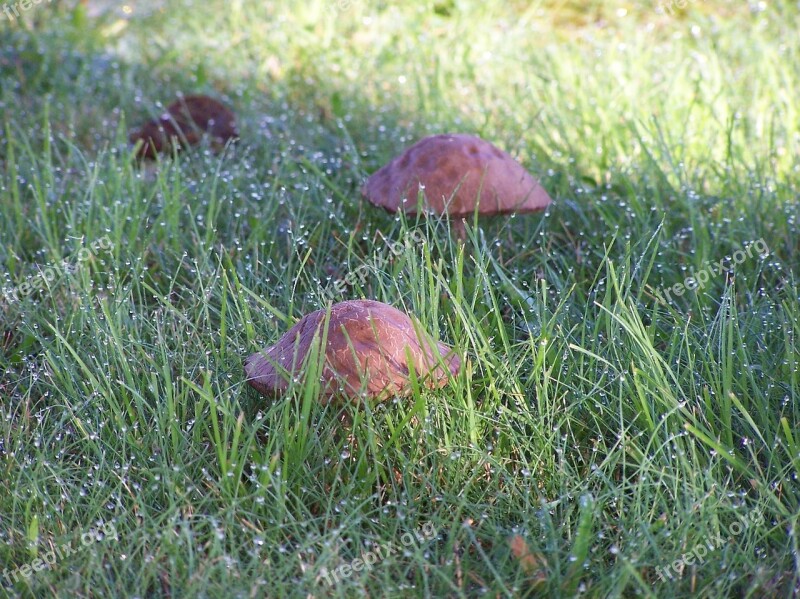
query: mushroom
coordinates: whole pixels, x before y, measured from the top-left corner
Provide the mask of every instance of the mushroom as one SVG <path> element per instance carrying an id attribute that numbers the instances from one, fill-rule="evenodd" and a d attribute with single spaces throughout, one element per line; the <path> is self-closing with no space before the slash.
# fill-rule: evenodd
<path id="1" fill-rule="evenodd" d="M 370 202 L 391 212 L 403 211 L 408 214 L 416 214 L 418 207 L 418 191 L 424 191 L 423 211 L 456 218 L 453 224 L 460 237 L 464 234 L 462 218 L 471 215 L 477 209 L 480 215 L 496 215 L 517 212 L 525 213 L 544 210 L 552 201 L 539 182 L 530 175 L 514 158 L 483 139 L 466 134 L 444 134 L 424 138 L 395 158 L 367 179 L 361 191 L 362 196 Z"/>
<path id="2" fill-rule="evenodd" d="M 208 135 L 215 149 L 220 149 L 227 141 L 239 138 L 234 115 L 231 110 L 215 99 L 200 94 L 181 97 L 167 107 L 166 112 L 157 119 L 149 121 L 129 136 L 130 143 L 134 144 L 141 139 L 142 143 L 138 148 L 136 156 L 140 159 L 155 159 L 157 153 L 165 152 L 170 153 L 175 149 L 199 143 L 204 135 Z"/>
<path id="3" fill-rule="evenodd" d="M 448 372 L 454 375 L 460 370 L 460 359 L 447 344 L 431 342 L 405 313 L 381 302 L 369 300 L 353 300 L 337 303 L 331 307 L 321 375 L 321 397 L 326 403 L 335 397 L 377 399 L 407 395 L 411 390 L 410 369 L 430 388 L 441 387 L 448 382 Z M 316 340 L 322 338 L 327 311 L 323 309 L 305 315 L 271 347 L 247 357 L 244 367 L 248 383 L 262 394 L 274 397 L 287 391 L 290 381 L 301 372 Z"/>

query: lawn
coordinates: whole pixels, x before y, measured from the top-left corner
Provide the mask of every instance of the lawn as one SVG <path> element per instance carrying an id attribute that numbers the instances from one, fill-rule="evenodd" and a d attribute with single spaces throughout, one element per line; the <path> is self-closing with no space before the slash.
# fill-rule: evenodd
<path id="1" fill-rule="evenodd" d="M 666 0 L 660 4 L 588 0 L 419 1 L 333 0 L 102 2 L 15 3 L 20 20 L 0 12 L 0 580 L 0 596 L 19 597 L 791 597 L 800 594 L 800 200 L 800 5 L 787 1 Z M 302 316 L 331 300 L 376 299 L 414 315 L 425 329 L 458 350 L 464 366 L 448 386 L 380 403 L 322 405 L 301 381 L 279 400 L 267 400 L 244 382 L 243 359 L 275 341 Z M 362 180 L 422 136 L 445 132 L 475 133 L 509 152 L 543 183 L 555 202 L 547 212 L 472 221 L 463 245 L 449 235 L 447 220 L 392 216 L 360 200 Z M 163 111 L 179 92 L 210 94 L 236 111 L 242 140 L 218 155 L 205 145 L 140 169 L 132 159 L 128 130 Z"/>

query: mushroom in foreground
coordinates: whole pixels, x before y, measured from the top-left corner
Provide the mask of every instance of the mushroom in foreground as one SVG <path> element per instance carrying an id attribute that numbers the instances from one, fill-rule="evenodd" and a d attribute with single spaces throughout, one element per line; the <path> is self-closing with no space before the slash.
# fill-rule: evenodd
<path id="1" fill-rule="evenodd" d="M 209 137 L 213 148 L 219 151 L 229 140 L 238 139 L 238 132 L 233 112 L 217 100 L 204 95 L 191 95 L 180 98 L 167 107 L 166 112 L 156 119 L 149 121 L 129 136 L 130 143 L 142 142 L 136 153 L 138 159 L 154 159 L 158 153 L 170 153 L 175 149 L 198 144 L 205 135 Z"/>
<path id="2" fill-rule="evenodd" d="M 389 397 L 407 395 L 411 390 L 410 372 L 412 367 L 421 383 L 431 388 L 445 386 L 449 374 L 456 375 L 460 368 L 460 359 L 448 345 L 431 341 L 406 314 L 386 304 L 370 300 L 353 300 L 334 304 L 331 309 L 329 322 L 321 376 L 321 399 L 326 403 L 334 398 L 383 400 Z M 272 346 L 247 358 L 244 367 L 248 383 L 264 395 L 275 397 L 287 391 L 290 380 L 299 375 L 306 364 L 306 359 L 316 339 L 322 339 L 327 312 L 323 309 L 308 314 L 302 318 Z"/>
<path id="3" fill-rule="evenodd" d="M 423 211 L 452 217 L 455 230 L 463 237 L 463 224 L 461 219 L 474 213 L 476 208 L 481 216 L 534 212 L 544 209 L 553 202 L 544 189 L 513 157 L 481 138 L 463 134 L 445 134 L 426 137 L 407 149 L 368 178 L 361 191 L 363 197 L 370 202 L 391 212 L 403 211 L 408 214 L 416 214 L 418 209 L 418 191 L 424 191 Z"/>

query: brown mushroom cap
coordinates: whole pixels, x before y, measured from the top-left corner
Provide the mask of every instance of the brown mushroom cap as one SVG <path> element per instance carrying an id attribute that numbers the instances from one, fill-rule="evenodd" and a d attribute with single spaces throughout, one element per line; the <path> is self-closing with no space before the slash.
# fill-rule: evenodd
<path id="1" fill-rule="evenodd" d="M 204 135 L 208 135 L 215 149 L 219 149 L 229 140 L 238 138 L 238 133 L 233 112 L 217 100 L 204 95 L 191 95 L 180 98 L 168 106 L 164 114 L 157 119 L 149 121 L 129 136 L 129 141 L 134 145 L 139 139 L 143 142 L 137 153 L 137 157 L 154 159 L 157 153 L 170 152 L 175 148 L 198 144 Z"/>
<path id="2" fill-rule="evenodd" d="M 402 211 L 413 215 L 417 212 L 418 190 L 424 186 L 425 209 L 439 214 L 460 217 L 471 215 L 479 201 L 478 213 L 483 215 L 538 211 L 547 207 L 552 201 L 540 184 L 512 157 L 490 143 L 475 136 L 460 134 L 446 134 L 427 137 L 410 147 L 368 178 L 361 190 L 362 196 L 370 202 L 391 212 Z"/>
<path id="3" fill-rule="evenodd" d="M 326 402 L 335 397 L 381 399 L 396 395 L 407 395 L 410 391 L 408 354 L 416 374 L 429 387 L 442 387 L 449 380 L 442 362 L 453 376 L 460 370 L 460 359 L 449 346 L 424 339 L 420 340 L 411 319 L 404 313 L 387 304 L 370 300 L 353 300 L 334 304 L 331 308 L 324 365 L 321 377 L 321 396 Z M 318 310 L 303 317 L 272 346 L 247 358 L 244 367 L 248 383 L 262 394 L 273 397 L 283 393 L 289 388 L 289 377 L 293 378 L 302 371 L 307 356 L 315 339 L 321 339 L 327 310 Z"/>

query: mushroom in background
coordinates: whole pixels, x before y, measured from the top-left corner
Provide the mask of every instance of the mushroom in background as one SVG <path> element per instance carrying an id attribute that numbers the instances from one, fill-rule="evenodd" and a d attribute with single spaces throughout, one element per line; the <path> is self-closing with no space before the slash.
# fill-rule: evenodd
<path id="1" fill-rule="evenodd" d="M 361 190 L 362 196 L 370 202 L 391 212 L 403 211 L 408 214 L 416 214 L 418 209 L 418 192 L 422 189 L 425 197 L 423 211 L 450 216 L 453 228 L 462 238 L 464 233 L 462 218 L 472 215 L 477 207 L 478 214 L 487 216 L 513 213 L 528 213 L 544 209 L 553 202 L 539 182 L 535 179 L 512 157 L 488 142 L 477 137 L 463 134 L 446 134 L 427 137 L 410 147 L 368 178 Z"/>
<path id="2" fill-rule="evenodd" d="M 138 149 L 136 155 L 139 159 L 155 159 L 158 153 L 171 153 L 175 149 L 198 144 L 204 136 L 208 136 L 214 149 L 219 150 L 230 140 L 238 139 L 238 132 L 233 112 L 217 100 L 203 95 L 183 96 L 168 106 L 165 113 L 157 119 L 149 121 L 130 135 L 129 140 L 133 145 L 141 140 L 142 144 Z"/>
<path id="3" fill-rule="evenodd" d="M 448 374 L 457 375 L 461 363 L 460 359 L 447 344 L 431 342 L 406 314 L 386 304 L 370 300 L 354 300 L 333 304 L 330 313 L 326 347 L 320 351 L 325 355 L 321 377 L 321 398 L 326 402 L 336 397 L 351 399 L 385 399 L 389 397 L 407 395 L 411 390 L 410 365 L 422 384 L 432 388 L 444 386 L 448 380 Z M 275 397 L 287 391 L 290 380 L 300 374 L 315 340 L 322 338 L 326 314 L 324 309 L 308 314 L 302 318 L 272 346 L 247 358 L 244 366 L 248 383 L 264 395 Z M 425 338 L 420 340 L 417 331 Z"/>

